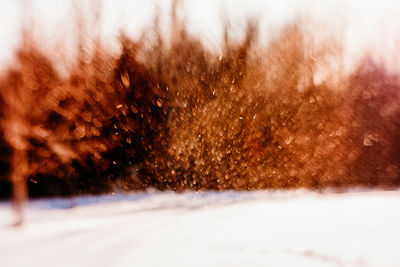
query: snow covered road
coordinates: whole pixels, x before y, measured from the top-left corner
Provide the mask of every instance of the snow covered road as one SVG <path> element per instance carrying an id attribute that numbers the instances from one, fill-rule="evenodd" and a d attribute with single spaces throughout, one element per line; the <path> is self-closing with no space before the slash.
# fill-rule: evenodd
<path id="1" fill-rule="evenodd" d="M 27 208 L 27 223 L 21 228 L 11 228 L 12 212 L 9 202 L 0 202 L 0 267 L 19 266 L 158 266 L 400 266 L 400 191 L 375 191 L 338 194 L 332 193 L 319 194 L 306 191 L 264 192 L 241 192 L 171 193 L 140 193 L 125 195 L 116 195 L 40 200 L 31 201 Z"/>

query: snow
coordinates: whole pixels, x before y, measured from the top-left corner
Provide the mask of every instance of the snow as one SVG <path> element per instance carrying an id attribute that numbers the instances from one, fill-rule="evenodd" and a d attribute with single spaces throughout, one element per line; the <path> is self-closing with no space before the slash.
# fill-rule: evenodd
<path id="1" fill-rule="evenodd" d="M 280 192 L 263 191 L 259 192 L 208 192 L 202 193 L 190 192 L 181 194 L 170 192 L 161 193 L 157 192 L 53 199 L 31 201 L 26 208 L 27 223 L 21 228 L 11 227 L 12 212 L 10 202 L 0 202 L 0 258 L 2 267 L 15 266 L 215 266 L 400 266 L 398 251 L 400 245 L 400 191 L 374 191 L 320 194 L 306 191 L 292 191 Z"/>

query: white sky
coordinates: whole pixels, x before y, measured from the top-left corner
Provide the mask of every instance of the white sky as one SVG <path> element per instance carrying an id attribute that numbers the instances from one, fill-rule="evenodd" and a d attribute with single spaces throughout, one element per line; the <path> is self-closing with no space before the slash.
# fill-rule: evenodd
<path id="1" fill-rule="evenodd" d="M 307 21 L 311 21 L 323 26 L 326 32 L 336 35 L 342 42 L 348 54 L 357 55 L 367 47 L 375 49 L 384 55 L 388 55 L 390 51 L 398 50 L 399 44 L 398 31 L 400 27 L 400 1 L 392 0 L 267 0 L 183 0 L 185 11 L 181 13 L 187 18 L 190 30 L 201 35 L 207 42 L 216 45 L 220 41 L 223 18 L 227 18 L 231 21 L 232 29 L 243 29 L 247 18 L 255 17 L 260 19 L 261 38 L 267 39 L 269 34 L 286 23 L 299 17 Z M 23 17 L 28 24 L 34 21 L 34 28 L 37 34 L 48 40 L 66 43 L 75 37 L 73 29 L 75 12 L 72 7 L 84 5 L 87 11 L 91 9 L 91 1 L 65 0 L 0 0 L 0 62 L 8 61 L 12 56 L 12 50 L 17 45 Z M 151 24 L 156 6 L 158 6 L 161 13 L 163 25 L 168 25 L 168 18 L 171 0 L 155 0 L 151 1 L 135 0 L 114 0 L 112 1 L 103 1 L 103 6 L 100 26 L 106 40 L 112 42 L 122 29 L 134 37 L 138 37 L 144 26 Z M 394 51 L 389 58 L 394 61 L 399 61 L 393 57 Z"/>

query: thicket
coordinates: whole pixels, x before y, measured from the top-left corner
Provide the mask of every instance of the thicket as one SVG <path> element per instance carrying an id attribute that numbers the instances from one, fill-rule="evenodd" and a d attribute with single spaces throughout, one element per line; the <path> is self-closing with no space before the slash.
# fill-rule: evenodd
<path id="1" fill-rule="evenodd" d="M 157 24 L 146 32 L 154 37 L 150 43 L 144 34 L 141 39 L 133 40 L 122 34 L 120 38 L 121 51 L 117 56 L 110 53 L 97 36 L 89 38 L 93 44 L 88 54 L 83 41 L 79 43 L 77 60 L 69 66 L 69 75 L 61 75 L 54 64 L 51 51 L 44 52 L 26 32 L 16 55 L 16 64 L 1 74 L 0 85 L 1 128 L 0 137 L 1 154 L 0 158 L 1 186 L 0 194 L 4 197 L 10 193 L 11 183 L 16 184 L 14 194 L 22 199 L 27 190 L 33 196 L 64 195 L 107 192 L 114 190 L 145 190 L 149 188 L 164 190 L 250 190 L 306 187 L 315 189 L 349 186 L 398 186 L 400 182 L 400 105 L 400 91 L 398 77 L 389 73 L 367 55 L 352 73 L 337 73 L 331 64 L 341 64 L 339 46 L 328 41 L 321 41 L 308 30 L 296 23 L 289 25 L 264 45 L 259 39 L 257 23 L 248 23 L 244 39 L 231 38 L 226 30 L 220 52 L 208 48 L 199 37 L 189 33 L 184 23 L 172 13 L 173 25 L 169 38 L 161 34 Z"/>

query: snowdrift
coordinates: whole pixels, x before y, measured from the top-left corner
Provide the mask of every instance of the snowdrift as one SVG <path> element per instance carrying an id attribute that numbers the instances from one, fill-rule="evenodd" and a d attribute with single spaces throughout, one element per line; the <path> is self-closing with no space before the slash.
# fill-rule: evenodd
<path id="1" fill-rule="evenodd" d="M 307 191 L 291 191 L 281 192 L 261 191 L 257 192 L 213 192 L 176 194 L 171 192 L 161 193 L 157 192 L 72 198 L 58 198 L 31 201 L 27 207 L 27 223 L 21 228 L 11 228 L 12 216 L 11 203 L 5 202 L 0 203 L 0 250 L 1 266 L 42 266 L 227 266 L 399 266 L 400 260 L 398 256 L 400 216 L 396 213 L 400 208 L 400 191 L 375 191 L 319 194 Z"/>

